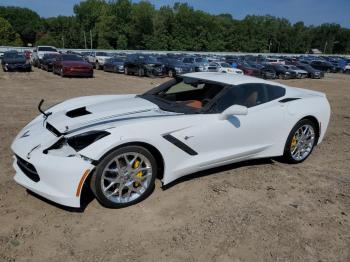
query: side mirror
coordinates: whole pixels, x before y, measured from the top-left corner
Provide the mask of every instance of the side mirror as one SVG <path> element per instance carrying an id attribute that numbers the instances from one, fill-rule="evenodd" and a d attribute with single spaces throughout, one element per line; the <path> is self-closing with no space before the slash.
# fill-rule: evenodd
<path id="1" fill-rule="evenodd" d="M 245 106 L 237 105 L 233 105 L 231 106 L 225 110 L 219 115 L 219 119 L 222 120 L 227 120 L 230 116 L 237 115 L 247 115 L 248 113 L 248 108 Z"/>

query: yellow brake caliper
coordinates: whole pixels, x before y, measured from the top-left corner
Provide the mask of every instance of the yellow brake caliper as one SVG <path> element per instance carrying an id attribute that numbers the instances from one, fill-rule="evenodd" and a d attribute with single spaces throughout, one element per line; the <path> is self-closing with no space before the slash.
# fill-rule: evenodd
<path id="1" fill-rule="evenodd" d="M 293 150 L 297 144 L 297 142 L 296 135 L 294 135 L 292 140 L 291 143 L 291 149 Z"/>
<path id="2" fill-rule="evenodd" d="M 138 160 L 136 160 L 133 166 L 134 169 L 137 169 L 140 165 L 141 162 Z M 143 174 L 142 171 L 139 172 L 135 175 L 138 177 L 142 177 Z M 137 182 L 135 182 L 135 187 L 137 187 L 141 185 Z"/>

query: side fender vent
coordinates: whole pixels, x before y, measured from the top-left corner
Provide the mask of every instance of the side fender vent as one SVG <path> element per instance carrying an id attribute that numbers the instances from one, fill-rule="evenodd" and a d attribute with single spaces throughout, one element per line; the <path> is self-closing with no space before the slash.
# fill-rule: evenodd
<path id="1" fill-rule="evenodd" d="M 78 108 L 67 112 L 66 115 L 67 116 L 71 118 L 74 118 L 90 114 L 92 113 L 88 111 L 87 112 L 86 107 L 80 107 L 82 108 Z"/>
<path id="2" fill-rule="evenodd" d="M 278 101 L 281 103 L 285 103 L 297 100 L 302 99 L 300 98 L 285 98 L 283 99 Z"/>

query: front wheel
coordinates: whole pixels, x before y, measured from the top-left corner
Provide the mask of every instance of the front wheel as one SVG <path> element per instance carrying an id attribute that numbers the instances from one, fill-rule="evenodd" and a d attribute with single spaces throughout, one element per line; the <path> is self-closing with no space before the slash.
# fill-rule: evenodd
<path id="1" fill-rule="evenodd" d="M 315 123 L 307 119 L 303 119 L 296 124 L 291 131 L 288 137 L 285 147 L 284 154 L 284 158 L 287 162 L 292 163 L 300 163 L 307 159 L 313 150 L 313 149 L 317 142 L 318 137 L 317 130 Z"/>
<path id="2" fill-rule="evenodd" d="M 150 195 L 154 188 L 155 180 L 157 173 L 157 165 L 154 157 L 146 148 L 139 146 L 127 146 L 115 150 L 105 157 L 97 167 L 96 170 L 91 179 L 90 185 L 92 191 L 101 204 L 110 208 L 120 208 L 129 206 L 138 203 Z"/>

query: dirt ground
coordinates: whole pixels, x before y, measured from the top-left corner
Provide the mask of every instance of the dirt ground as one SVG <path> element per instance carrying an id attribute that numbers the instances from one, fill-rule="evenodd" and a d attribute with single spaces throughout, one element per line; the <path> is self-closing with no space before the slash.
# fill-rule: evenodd
<path id="1" fill-rule="evenodd" d="M 20 129 L 38 113 L 36 107 L 41 98 L 46 99 L 46 106 L 72 97 L 97 94 L 140 93 L 166 80 L 134 77 L 96 71 L 94 79 L 62 78 L 35 68 L 33 73 L 0 73 L 0 261 L 221 261 L 350 261 L 350 75 L 329 74 L 322 80 L 288 80 L 286 84 L 326 92 L 332 108 L 331 122 L 324 141 L 303 164 L 289 165 L 268 159 L 232 165 L 191 176 L 165 190 L 161 189 L 159 180 L 153 194 L 140 204 L 119 210 L 105 209 L 95 199 L 81 212 L 58 207 L 31 194 L 13 181 L 12 156 L 9 145 Z"/>

